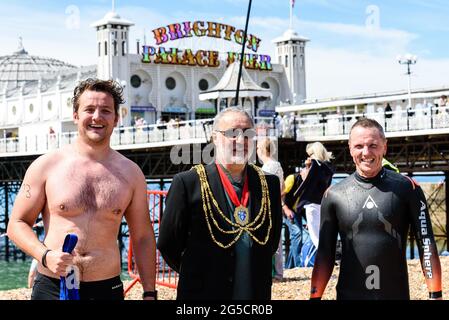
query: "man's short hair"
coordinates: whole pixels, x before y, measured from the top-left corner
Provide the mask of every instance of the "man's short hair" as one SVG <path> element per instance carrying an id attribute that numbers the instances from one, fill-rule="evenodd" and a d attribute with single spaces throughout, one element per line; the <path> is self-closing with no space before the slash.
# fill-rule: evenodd
<path id="1" fill-rule="evenodd" d="M 217 130 L 219 129 L 218 126 L 220 122 L 224 115 L 231 112 L 236 113 L 242 114 L 248 118 L 251 124 L 251 127 L 254 127 L 254 122 L 251 116 L 243 109 L 239 107 L 230 107 L 223 110 L 216 115 L 214 119 L 213 126 L 213 130 Z"/>
<path id="2" fill-rule="evenodd" d="M 88 79 L 81 81 L 78 85 L 74 90 L 74 95 L 72 99 L 73 108 L 74 112 L 78 112 L 79 106 L 79 100 L 81 95 L 86 91 L 93 91 L 107 93 L 111 95 L 114 101 L 114 106 L 115 114 L 118 115 L 119 106 L 125 102 L 123 95 L 123 89 L 120 84 L 113 80 L 104 80 L 89 78 Z"/>
<path id="3" fill-rule="evenodd" d="M 380 136 L 385 140 L 386 139 L 383 127 L 375 120 L 373 119 L 363 117 L 361 118 L 360 118 L 355 122 L 351 128 L 349 135 L 349 139 L 350 139 L 353 129 L 357 127 L 370 128 L 376 128 L 379 132 Z"/>

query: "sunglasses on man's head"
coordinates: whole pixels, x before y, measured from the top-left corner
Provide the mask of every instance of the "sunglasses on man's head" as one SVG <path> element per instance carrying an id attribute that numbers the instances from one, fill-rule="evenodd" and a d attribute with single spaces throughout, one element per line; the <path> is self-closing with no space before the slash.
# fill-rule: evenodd
<path id="1" fill-rule="evenodd" d="M 222 131 L 223 130 L 214 130 L 224 135 L 225 137 L 230 138 L 237 138 L 243 135 L 245 138 L 252 139 L 256 136 L 256 132 L 253 128 L 249 128 L 243 129 L 238 128 L 234 129 L 233 128 Z"/>

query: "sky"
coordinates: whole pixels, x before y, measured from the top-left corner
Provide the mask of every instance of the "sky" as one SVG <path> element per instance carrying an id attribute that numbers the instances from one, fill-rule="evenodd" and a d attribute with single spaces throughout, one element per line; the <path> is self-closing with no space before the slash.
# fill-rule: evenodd
<path id="1" fill-rule="evenodd" d="M 412 66 L 412 88 L 424 88 L 449 86 L 449 25 L 448 21 L 449 11 L 448 0 L 295 0 L 292 24 L 294 30 L 311 41 L 306 45 L 306 75 L 307 99 L 325 98 L 403 90 L 407 90 L 408 80 L 405 66 L 398 63 L 396 57 L 408 53 L 418 56 L 418 63 Z M 0 0 L 0 56 L 12 54 L 18 48 L 18 38 L 22 36 L 25 49 L 32 55 L 51 57 L 76 65 L 91 65 L 96 63 L 96 36 L 91 24 L 100 19 L 112 8 L 112 0 L 20 0 L 12 1 Z M 249 0 L 115 0 L 115 8 L 120 16 L 135 23 L 130 32 L 131 53 L 136 53 L 136 41 L 146 39 L 147 45 L 155 45 L 155 40 L 152 30 L 173 23 L 198 20 L 222 22 L 240 29 L 244 28 Z M 280 36 L 289 28 L 290 0 L 253 0 L 248 31 L 262 40 L 258 53 L 269 54 L 274 59 L 274 47 L 272 40 Z M 200 49 L 217 49 L 221 51 L 238 50 L 237 46 L 223 40 L 212 41 L 197 38 L 190 40 L 175 40 L 165 46 L 189 47 Z"/>

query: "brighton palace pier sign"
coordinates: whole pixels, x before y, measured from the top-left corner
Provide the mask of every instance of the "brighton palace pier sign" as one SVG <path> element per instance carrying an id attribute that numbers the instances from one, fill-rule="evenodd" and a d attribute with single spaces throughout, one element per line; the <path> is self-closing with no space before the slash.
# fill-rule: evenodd
<path id="1" fill-rule="evenodd" d="M 171 24 L 166 27 L 162 27 L 152 30 L 156 41 L 156 47 L 143 45 L 142 63 L 150 63 L 174 65 L 180 65 L 218 67 L 220 63 L 218 51 L 199 50 L 194 52 L 190 49 L 180 50 L 177 48 L 167 48 L 160 46 L 168 42 L 184 38 L 197 37 L 207 37 L 227 40 L 242 45 L 244 40 L 243 39 L 244 31 L 229 25 L 213 22 L 198 21 L 192 22 L 191 21 L 179 23 Z M 271 59 L 269 55 L 257 54 L 261 40 L 253 35 L 247 35 L 246 47 L 254 53 L 245 54 L 244 59 L 246 69 L 254 69 L 272 71 Z M 233 63 L 240 53 L 234 52 L 227 52 L 227 65 Z"/>

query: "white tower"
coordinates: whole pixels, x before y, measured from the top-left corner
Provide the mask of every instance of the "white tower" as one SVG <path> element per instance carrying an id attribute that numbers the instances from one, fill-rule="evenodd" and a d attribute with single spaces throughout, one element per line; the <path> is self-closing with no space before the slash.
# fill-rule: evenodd
<path id="1" fill-rule="evenodd" d="M 128 76 L 128 69 L 129 31 L 129 27 L 134 25 L 133 23 L 120 17 L 115 11 L 111 11 L 104 16 L 104 18 L 92 24 L 92 27 L 95 27 L 97 31 L 97 47 L 98 63 L 97 76 L 101 79 L 107 80 L 110 79 L 118 79 L 125 80 Z"/>
<path id="2" fill-rule="evenodd" d="M 290 100 L 292 104 L 301 104 L 306 98 L 306 83 L 305 60 L 305 46 L 309 39 L 299 36 L 294 30 L 288 29 L 282 36 L 272 41 L 276 44 L 276 49 L 275 58 L 277 62 L 285 67 L 287 77 L 292 95 Z"/>
<path id="3" fill-rule="evenodd" d="M 97 69 L 97 78 L 105 80 L 116 80 L 124 87 L 123 95 L 127 101 L 128 96 L 129 68 L 129 27 L 135 24 L 120 17 L 115 11 L 114 1 L 112 11 L 106 14 L 104 18 L 90 25 L 96 28 L 97 34 L 97 54 L 98 58 Z M 120 125 L 128 125 L 130 122 L 130 113 L 127 106 L 121 106 L 120 111 Z"/>

